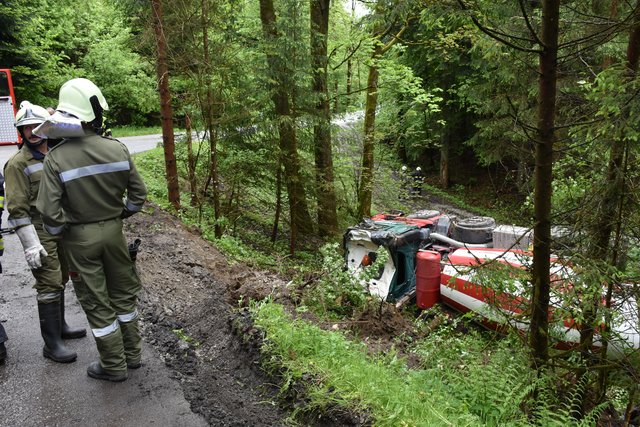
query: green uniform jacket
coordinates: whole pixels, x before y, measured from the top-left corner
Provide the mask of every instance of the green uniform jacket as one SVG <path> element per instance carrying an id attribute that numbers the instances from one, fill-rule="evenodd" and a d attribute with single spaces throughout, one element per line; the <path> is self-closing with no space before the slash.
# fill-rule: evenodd
<path id="1" fill-rule="evenodd" d="M 12 155 L 5 165 L 4 169 L 6 185 L 8 220 L 8 226 L 12 228 L 17 228 L 32 224 L 32 219 L 39 219 L 39 214 L 36 208 L 36 202 L 42 173 L 43 161 L 35 159 L 32 153 L 25 143 L 22 148 Z"/>
<path id="2" fill-rule="evenodd" d="M 0 227 L 1 229 L 2 221 L 2 212 L 4 208 L 4 178 L 1 172 L 0 175 Z M 4 244 L 3 239 L 1 233 L 0 235 L 0 256 L 4 255 L 3 254 L 4 248 Z M 0 272 L 2 271 L 1 266 L 0 264 Z"/>
<path id="3" fill-rule="evenodd" d="M 143 181 L 137 171 L 126 146 L 117 140 L 93 134 L 80 138 L 72 138 L 64 140 L 49 151 L 45 159 L 43 172 L 38 199 L 36 205 L 42 216 L 45 228 L 50 234 L 57 235 L 63 232 L 66 224 L 87 224 L 116 218 L 140 211 L 146 198 L 147 191 Z"/>

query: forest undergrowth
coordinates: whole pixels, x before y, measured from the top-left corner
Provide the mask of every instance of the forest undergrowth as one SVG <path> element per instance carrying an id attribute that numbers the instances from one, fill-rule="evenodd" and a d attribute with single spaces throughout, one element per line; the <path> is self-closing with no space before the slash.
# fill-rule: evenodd
<path id="1" fill-rule="evenodd" d="M 576 405 L 584 389 L 570 369 L 558 367 L 541 376 L 529 366 L 526 342 L 516 333 L 499 334 L 482 329 L 469 315 L 462 316 L 441 306 L 421 312 L 412 304 L 402 308 L 377 300 L 365 292 L 356 278 L 345 271 L 343 257 L 337 242 L 319 246 L 320 239 L 308 241 L 306 250 L 299 250 L 294 257 L 287 254 L 286 233 L 274 243 L 268 237 L 269 223 L 256 214 L 237 219 L 236 233 L 216 240 L 208 229 L 186 208 L 178 214 L 179 218 L 209 240 L 232 259 L 254 268 L 268 269 L 282 276 L 290 285 L 285 297 L 272 296 L 260 301 L 240 294 L 237 304 L 240 311 L 249 310 L 254 327 L 243 330 L 259 331 L 262 367 L 277 379 L 283 399 L 295 394 L 292 423 L 301 423 L 340 413 L 340 418 L 353 425 L 484 425 L 493 426 L 524 425 L 567 426 L 595 425 L 605 418 L 610 426 L 624 410 L 625 391 L 623 387 L 611 387 L 618 395 L 601 405 L 588 409 L 584 418 L 576 418 Z M 153 171 L 161 166 L 160 151 L 139 156 L 136 161 L 147 181 L 152 199 L 162 205 L 164 184 Z M 456 203 L 462 208 L 474 208 L 464 198 L 465 191 L 478 195 L 472 188 L 459 189 L 452 195 L 441 193 L 435 196 L 442 202 Z M 431 199 L 426 186 L 423 198 L 404 201 L 404 208 L 430 208 L 422 205 Z M 471 213 L 486 215 L 493 213 L 488 208 L 480 208 Z M 255 339 L 250 333 L 245 339 Z"/>

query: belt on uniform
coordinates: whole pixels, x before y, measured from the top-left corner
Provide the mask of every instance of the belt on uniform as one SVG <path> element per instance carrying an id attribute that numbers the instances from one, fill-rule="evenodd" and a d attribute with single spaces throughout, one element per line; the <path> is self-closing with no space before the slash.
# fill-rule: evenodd
<path id="1" fill-rule="evenodd" d="M 78 223 L 67 223 L 68 226 L 89 225 L 92 224 L 98 224 L 116 220 L 121 218 L 118 216 L 115 217 L 101 220 L 97 221 L 86 222 Z"/>

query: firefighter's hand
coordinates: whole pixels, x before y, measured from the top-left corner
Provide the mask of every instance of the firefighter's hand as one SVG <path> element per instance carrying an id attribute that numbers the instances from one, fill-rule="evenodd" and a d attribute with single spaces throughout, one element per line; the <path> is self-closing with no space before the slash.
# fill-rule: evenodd
<path id="1" fill-rule="evenodd" d="M 48 256 L 48 254 L 42 245 L 37 245 L 39 246 L 35 246 L 25 249 L 25 258 L 28 264 L 31 269 L 36 269 L 41 267 L 42 263 L 41 258 Z"/>
<path id="2" fill-rule="evenodd" d="M 42 266 L 41 257 L 46 257 L 48 254 L 41 244 L 36 232 L 35 227 L 31 224 L 17 229 L 16 232 L 23 246 L 26 260 L 31 269 L 35 269 Z"/>

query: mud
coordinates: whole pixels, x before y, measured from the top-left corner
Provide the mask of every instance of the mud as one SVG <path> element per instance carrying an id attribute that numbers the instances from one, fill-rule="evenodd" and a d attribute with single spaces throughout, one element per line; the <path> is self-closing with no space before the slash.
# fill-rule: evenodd
<path id="1" fill-rule="evenodd" d="M 193 411 L 204 416 L 212 426 L 276 426 L 291 424 L 287 419 L 293 411 L 305 405 L 306 399 L 303 385 L 291 387 L 286 395 L 279 394 L 277 373 L 267 375 L 260 367 L 260 334 L 252 327 L 250 318 L 242 307 L 250 300 L 261 300 L 268 296 L 286 305 L 295 300 L 285 280 L 271 273 L 232 262 L 199 235 L 198 230 L 187 227 L 176 218 L 148 203 L 143 212 L 126 220 L 125 229 L 129 242 L 137 238 L 142 240 L 136 262 L 143 286 L 140 296 L 143 335 L 146 342 L 156 348 L 181 385 Z M 364 340 L 373 352 L 393 349 L 402 353 L 405 344 L 417 339 L 412 321 L 390 304 L 371 306 L 348 321 L 340 323 L 323 323 L 314 318 L 307 319 L 326 329 L 341 330 L 356 339 Z M 307 425 L 347 425 L 359 426 L 371 424 L 366 414 L 347 413 L 339 408 L 330 408 L 324 414 L 307 414 L 308 418 L 297 421 Z M 413 362 L 408 355 L 409 366 Z"/>
<path id="2" fill-rule="evenodd" d="M 143 285 L 140 300 L 144 340 L 156 348 L 181 385 L 193 411 L 204 416 L 212 426 L 282 426 L 288 414 L 276 401 L 277 390 L 272 381 L 259 369 L 258 350 L 247 348 L 231 328 L 232 320 L 239 315 L 230 302 L 240 295 L 239 289 L 246 288 L 270 290 L 284 285 L 283 281 L 268 275 L 248 274 L 243 266 L 230 264 L 223 255 L 199 236 L 188 229 L 173 217 L 148 204 L 144 212 L 128 219 L 125 227 L 129 242 L 139 237 L 142 241 L 136 263 Z"/>

